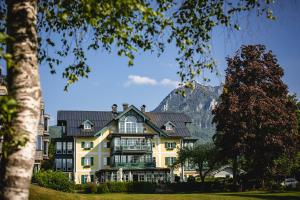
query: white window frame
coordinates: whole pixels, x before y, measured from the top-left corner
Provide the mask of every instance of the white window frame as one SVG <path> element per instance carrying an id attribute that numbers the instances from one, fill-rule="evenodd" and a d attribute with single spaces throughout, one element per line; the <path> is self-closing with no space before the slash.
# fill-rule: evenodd
<path id="1" fill-rule="evenodd" d="M 165 124 L 167 125 L 165 126 L 167 131 L 169 131 L 173 130 L 173 126 L 168 123 L 169 124 Z"/>
<path id="2" fill-rule="evenodd" d="M 72 171 L 73 170 L 73 159 L 70 159 L 70 158 L 66 159 L 66 168 L 67 170 L 66 171 Z M 71 165 L 69 166 L 69 165 Z M 69 167 L 70 167 L 70 168 Z"/>
<path id="3" fill-rule="evenodd" d="M 91 157 L 85 157 L 84 160 L 84 166 L 91 166 Z"/>
<path id="4" fill-rule="evenodd" d="M 62 154 L 62 142 L 56 142 L 56 154 Z M 60 149 L 58 149 L 59 144 L 58 146 L 59 143 L 60 145 Z M 59 153 L 59 151 L 60 151 L 60 152 Z"/>
<path id="5" fill-rule="evenodd" d="M 66 154 L 67 152 L 67 142 L 62 142 L 63 146 L 62 144 L 63 149 L 62 147 L 63 151 L 62 149 L 63 154 Z"/>
<path id="6" fill-rule="evenodd" d="M 55 169 L 57 170 L 61 170 L 62 168 L 62 159 L 60 158 L 56 158 L 55 161 Z M 59 168 L 58 166 L 59 163 Z"/>
<path id="7" fill-rule="evenodd" d="M 73 143 L 71 142 L 67 142 L 67 154 L 72 154 L 73 152 Z"/>
<path id="8" fill-rule="evenodd" d="M 90 123 L 86 122 L 83 124 L 83 129 L 86 130 L 91 130 L 92 129 L 92 125 Z"/>

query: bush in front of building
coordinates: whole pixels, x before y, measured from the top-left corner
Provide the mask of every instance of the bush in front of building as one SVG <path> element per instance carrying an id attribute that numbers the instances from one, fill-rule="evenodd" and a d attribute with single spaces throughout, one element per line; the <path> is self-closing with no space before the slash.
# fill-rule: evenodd
<path id="1" fill-rule="evenodd" d="M 156 183 L 148 182 L 129 182 L 128 185 L 128 192 L 135 193 L 155 193 L 157 186 L 157 184 Z"/>
<path id="2" fill-rule="evenodd" d="M 84 192 L 89 194 L 90 193 L 97 193 L 98 189 L 98 187 L 96 183 L 87 183 L 82 187 L 84 188 Z"/>
<path id="3" fill-rule="evenodd" d="M 74 190 L 74 184 L 73 182 L 69 180 L 68 176 L 62 172 L 49 170 L 45 170 L 47 171 L 41 171 L 33 175 L 32 182 L 40 186 L 66 192 L 73 192 Z"/>
<path id="4" fill-rule="evenodd" d="M 106 183 L 101 183 L 103 184 L 99 184 L 97 188 L 97 193 L 101 194 L 105 193 L 109 193 L 110 192 L 108 187 Z"/>
<path id="5" fill-rule="evenodd" d="M 113 193 L 128 192 L 128 188 L 129 184 L 128 182 L 108 182 L 106 183 L 108 188 L 109 192 Z"/>

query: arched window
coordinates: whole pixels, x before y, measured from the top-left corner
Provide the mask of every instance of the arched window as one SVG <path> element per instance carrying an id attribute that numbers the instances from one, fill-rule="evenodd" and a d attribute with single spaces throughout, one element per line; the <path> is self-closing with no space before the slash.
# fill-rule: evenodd
<path id="1" fill-rule="evenodd" d="M 125 118 L 125 127 L 126 133 L 136 133 L 137 131 L 137 121 L 136 117 L 132 116 L 129 116 Z"/>

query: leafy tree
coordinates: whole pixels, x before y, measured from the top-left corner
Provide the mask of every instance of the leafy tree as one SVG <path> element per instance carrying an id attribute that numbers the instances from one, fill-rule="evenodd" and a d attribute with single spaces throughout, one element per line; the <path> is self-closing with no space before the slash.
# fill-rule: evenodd
<path id="1" fill-rule="evenodd" d="M 7 120 L 2 117 L 2 122 L 9 121 L 0 132 L 4 136 L 3 155 L 0 168 L 1 194 L 4 199 L 27 199 L 35 152 L 35 141 L 40 113 L 41 91 L 38 70 L 38 63 L 47 63 L 52 73 L 55 73 L 55 67 L 64 64 L 63 76 L 67 81 L 65 89 L 81 77 L 86 77 L 91 70 L 85 54 L 87 50 L 96 50 L 100 48 L 110 52 L 115 46 L 118 55 L 128 57 L 128 64 L 132 66 L 135 53 L 139 50 L 146 51 L 152 51 L 157 50 L 158 54 L 162 53 L 166 43 L 171 43 L 176 45 L 178 49 L 179 74 L 182 84 L 188 87 L 193 87 L 192 80 L 205 68 L 214 70 L 214 64 L 209 55 L 209 42 L 211 38 L 210 33 L 214 27 L 221 25 L 238 29 L 235 18 L 239 13 L 256 9 L 259 14 L 266 13 L 268 18 L 273 18 L 272 12 L 268 8 L 271 1 L 260 2 L 251 0 L 232 1 L 216 0 L 218 1 L 206 0 L 202 1 L 186 0 L 180 2 L 173 0 L 117 0 L 113 1 L 107 0 L 9 0 L 0 2 L 0 58 L 5 61 L 7 70 L 9 96 L 3 99 L 3 104 L 9 102 L 16 112 L 8 115 L 13 117 Z M 74 57 L 74 62 L 66 66 L 61 60 L 67 56 Z M 1 112 L 2 116 L 8 116 L 3 106 Z"/>
<path id="2" fill-rule="evenodd" d="M 193 148 L 182 148 L 178 153 L 178 158 L 176 162 L 176 165 L 183 165 L 187 162 L 189 162 L 194 165 L 196 170 L 198 171 L 202 184 L 204 183 L 205 179 L 205 178 L 210 172 L 218 167 L 219 162 L 218 161 L 217 155 L 217 150 L 215 146 L 212 144 L 208 143 L 206 144 L 200 144 L 196 146 Z"/>
<path id="3" fill-rule="evenodd" d="M 44 170 L 49 170 L 53 169 L 53 168 L 55 164 L 55 150 L 56 152 L 55 147 L 55 143 L 51 140 L 49 145 L 48 152 L 48 158 L 47 160 L 43 160 L 41 167 Z"/>
<path id="4" fill-rule="evenodd" d="M 221 102 L 214 111 L 214 116 L 213 121 L 216 125 L 217 133 L 214 137 L 216 145 L 221 148 L 222 153 L 233 160 L 234 174 L 236 182 L 237 157 L 244 156 L 251 171 L 247 171 L 260 181 L 264 186 L 264 181 L 271 173 L 274 166 L 274 160 L 284 154 L 292 156 L 296 149 L 297 141 L 299 137 L 296 130 L 297 124 L 295 112 L 296 108 L 295 105 L 288 96 L 288 89 L 281 79 L 283 75 L 283 70 L 279 65 L 276 58 L 271 51 L 266 51 L 265 46 L 261 45 L 251 45 L 242 47 L 232 58 L 227 58 L 228 67 L 226 70 L 226 80 L 221 98 Z"/>

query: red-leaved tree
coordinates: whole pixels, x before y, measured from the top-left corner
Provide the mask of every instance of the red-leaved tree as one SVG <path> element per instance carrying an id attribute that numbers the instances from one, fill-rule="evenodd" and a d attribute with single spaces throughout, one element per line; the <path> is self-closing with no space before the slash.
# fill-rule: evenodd
<path id="1" fill-rule="evenodd" d="M 284 74 L 283 70 L 278 63 L 276 58 L 271 51 L 267 51 L 264 45 L 251 45 L 242 47 L 232 58 L 227 58 L 228 67 L 226 71 L 226 80 L 219 104 L 213 112 L 214 116 L 213 122 L 216 123 L 217 134 L 214 137 L 216 145 L 222 149 L 222 153 L 228 158 L 233 160 L 234 176 L 234 184 L 237 185 L 237 169 L 239 157 L 245 157 L 247 164 L 248 174 L 260 181 L 263 187 L 267 177 L 270 177 L 275 159 L 284 154 L 288 155 L 294 153 L 299 136 L 297 132 L 297 122 L 295 113 L 296 107 L 294 103 L 288 97 L 288 89 L 282 80 Z"/>

